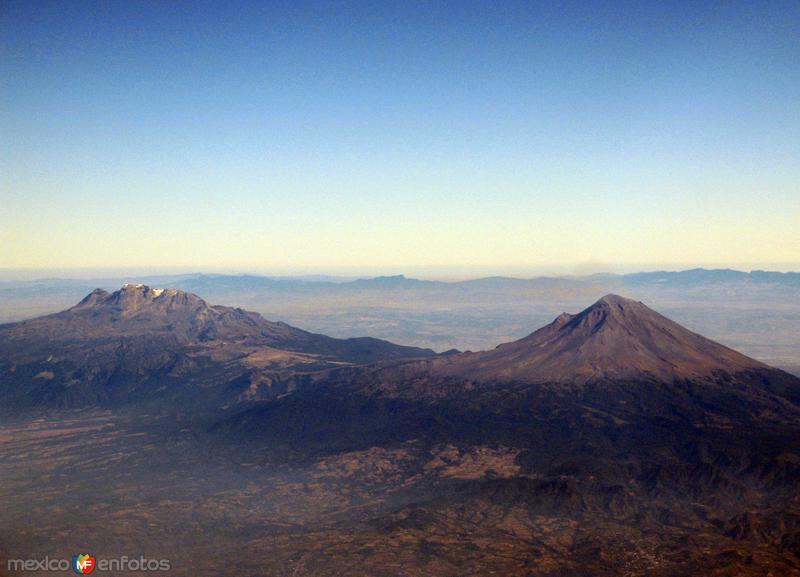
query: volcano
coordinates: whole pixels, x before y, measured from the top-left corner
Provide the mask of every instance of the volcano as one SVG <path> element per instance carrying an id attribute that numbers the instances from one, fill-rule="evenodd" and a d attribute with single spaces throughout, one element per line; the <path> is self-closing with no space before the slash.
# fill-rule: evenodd
<path id="1" fill-rule="evenodd" d="M 24 543 L 34 531 L 43 551 L 57 550 L 66 533 L 97 543 L 97 526 L 110 527 L 106 550 L 124 538 L 151 552 L 165 545 L 183 569 L 175 575 L 236 574 L 328 576 L 464 575 L 642 577 L 713 575 L 720 577 L 800 576 L 800 380 L 687 330 L 638 302 L 609 294 L 578 314 L 564 314 L 529 336 L 484 352 L 439 354 L 371 339 L 334 339 L 264 319 L 257 313 L 209 304 L 192 293 L 130 284 L 113 293 L 97 290 L 69 310 L 0 328 L 0 409 L 41 408 L 58 420 L 54 429 L 39 413 L 22 429 L 15 418 L 0 434 L 4 459 L 0 459 L 11 520 L 3 545 Z M 246 565 L 212 565 L 220 548 Z"/>
<path id="2" fill-rule="evenodd" d="M 485 352 L 451 354 L 374 366 L 345 367 L 322 371 L 296 384 L 291 393 L 261 402 L 223 418 L 212 430 L 238 448 L 246 440 L 262 458 L 335 459 L 348 471 L 358 470 L 365 460 L 371 464 L 366 477 L 397 503 L 407 498 L 409 504 L 372 517 L 351 534 L 344 536 L 339 526 L 314 538 L 319 548 L 309 555 L 325 556 L 326 565 L 355 566 L 379 575 L 389 559 L 401 558 L 421 574 L 487 574 L 513 559 L 505 575 L 554 577 L 566 575 L 633 576 L 716 575 L 730 577 L 800 574 L 800 507 L 797 490 L 800 474 L 800 379 L 741 354 L 682 327 L 639 302 L 609 294 L 576 315 L 565 314 L 526 337 Z M 452 570 L 432 569 L 429 560 L 446 558 L 452 559 Z M 350 543 L 368 533 L 370 547 L 355 551 Z M 441 555 L 415 556 L 418 551 L 432 551 Z M 468 546 L 454 545 L 479 534 Z"/>
<path id="3" fill-rule="evenodd" d="M 306 331 L 281 322 L 269 321 L 257 313 L 231 307 L 211 305 L 197 295 L 172 288 L 152 288 L 142 284 L 128 284 L 112 293 L 98 288 L 66 311 L 0 327 L 0 396 L 6 407 L 112 405 L 135 400 L 169 400 L 177 406 L 198 401 L 215 407 L 284 391 L 277 383 L 291 375 L 332 367 L 434 355 L 432 350 L 403 346 L 370 337 L 338 339 Z"/>
<path id="4" fill-rule="evenodd" d="M 355 367 L 339 367 L 306 376 L 296 382 L 291 395 L 246 410 L 228 420 L 234 429 L 273 434 L 276 442 L 292 439 L 292 427 L 299 427 L 297 442 L 306 443 L 309 433 L 327 442 L 332 439 L 369 443 L 377 435 L 384 439 L 407 439 L 419 435 L 442 439 L 486 437 L 495 442 L 504 429 L 513 430 L 516 443 L 538 426 L 529 419 L 547 406 L 555 413 L 582 413 L 588 405 L 628 423 L 679 413 L 696 423 L 718 418 L 725 422 L 756 423 L 765 415 L 782 425 L 800 416 L 800 379 L 692 332 L 637 301 L 609 294 L 576 315 L 563 313 L 550 324 L 517 341 L 502 344 L 490 351 L 445 354 L 434 357 Z M 570 433 L 580 432 L 585 425 L 580 423 Z"/>
<path id="5" fill-rule="evenodd" d="M 257 313 L 231 307 L 210 304 L 195 294 L 171 288 L 164 289 L 152 288 L 142 284 L 127 284 L 113 293 L 100 289 L 94 290 L 75 306 L 62 312 L 17 323 L 0 326 L 0 338 L 7 341 L 33 344 L 46 340 L 53 342 L 81 342 L 143 337 L 186 345 L 206 343 L 238 343 L 327 356 L 338 360 L 362 363 L 397 358 L 433 355 L 433 351 L 414 347 L 407 347 L 368 337 L 345 339 L 338 339 L 305 331 L 282 322 L 269 321 Z"/>
<path id="6" fill-rule="evenodd" d="M 595 380 L 650 380 L 667 381 L 705 379 L 724 374 L 737 374 L 768 369 L 766 365 L 689 330 L 656 312 L 640 302 L 609 293 L 576 315 L 563 313 L 548 325 L 519 340 L 501 345 L 490 351 L 452 356 L 431 363 L 432 374 L 459 376 L 481 381 L 492 380 L 513 381 L 529 383 L 584 382 Z"/>

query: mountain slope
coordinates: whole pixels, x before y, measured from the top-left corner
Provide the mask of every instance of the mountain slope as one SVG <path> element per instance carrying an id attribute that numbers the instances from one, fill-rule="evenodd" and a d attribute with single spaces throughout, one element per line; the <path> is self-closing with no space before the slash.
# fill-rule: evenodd
<path id="1" fill-rule="evenodd" d="M 195 402 L 223 404 L 282 392 L 279 382 L 296 372 L 306 372 L 337 366 L 434 355 L 430 350 L 406 347 L 372 338 L 335 339 L 264 319 L 261 315 L 236 308 L 211 305 L 196 295 L 173 289 L 155 289 L 142 285 L 126 285 L 111 294 L 99 288 L 66 311 L 0 327 L 0 396 L 12 405 L 83 405 L 169 397 L 176 402 L 191 396 Z"/>
<path id="2" fill-rule="evenodd" d="M 549 413 L 582 413 L 596 410 L 612 421 L 633 422 L 654 418 L 680 418 L 687 422 L 757 423 L 763 416 L 780 427 L 800 416 L 800 379 L 748 357 L 690 331 L 638 302 L 609 294 L 577 315 L 562 314 L 552 323 L 522 339 L 485 352 L 452 354 L 374 366 L 337 368 L 316 373 L 294 383 L 294 393 L 228 418 L 220 427 L 276 436 L 275 440 L 294 443 L 338 441 L 339 445 L 405 440 L 417 437 L 449 439 L 503 438 L 503 442 L 524 442 L 536 435 L 550 436 L 532 416 L 547 408 L 541 419 L 549 420 Z"/>
<path id="3" fill-rule="evenodd" d="M 349 566 L 370 574 L 380 574 L 399 559 L 422 575 L 486 574 L 501 568 L 509 576 L 620 575 L 639 576 L 712 575 L 732 577 L 800 574 L 800 380 L 686 330 L 639 303 L 609 295 L 577 315 L 563 315 L 530 336 L 488 352 L 455 354 L 376 367 L 345 367 L 316 373 L 287 394 L 224 417 L 212 429 L 249 458 L 313 462 L 333 460 L 344 464 L 345 473 L 326 468 L 326 475 L 353 474 L 364 460 L 377 460 L 363 475 L 398 507 L 376 515 L 354 529 L 336 525 L 297 545 L 297 540 L 274 547 L 325 561 L 325 570 L 346 573 Z"/>
<path id="4" fill-rule="evenodd" d="M 668 381 L 709 377 L 716 373 L 734 374 L 745 371 L 766 369 L 766 365 L 692 332 L 649 308 L 640 302 L 610 294 L 576 315 L 564 313 L 550 324 L 519 340 L 501 345 L 490 351 L 449 357 L 432 363 L 432 371 L 436 374 L 456 375 L 476 380 L 509 380 L 532 383 L 557 382 L 579 382 L 594 379 L 631 379 Z"/>

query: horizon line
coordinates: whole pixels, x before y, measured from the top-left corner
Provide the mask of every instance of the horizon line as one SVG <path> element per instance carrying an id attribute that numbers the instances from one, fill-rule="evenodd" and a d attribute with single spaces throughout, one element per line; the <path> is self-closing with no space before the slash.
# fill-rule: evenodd
<path id="1" fill-rule="evenodd" d="M 308 280 L 319 277 L 319 282 L 336 279 L 346 282 L 387 278 L 403 278 L 410 280 L 449 282 L 461 282 L 495 278 L 504 278 L 518 280 L 532 280 L 550 278 L 574 279 L 607 276 L 620 277 L 637 274 L 674 273 L 697 271 L 721 272 L 726 271 L 747 274 L 759 272 L 785 274 L 800 274 L 800 264 L 790 268 L 783 267 L 779 270 L 768 268 L 735 267 L 737 265 L 719 266 L 659 267 L 623 270 L 599 269 L 591 271 L 531 272 L 526 274 L 521 271 L 489 272 L 482 274 L 475 270 L 471 276 L 466 270 L 458 274 L 428 276 L 405 272 L 346 273 L 342 271 L 269 272 L 262 270 L 217 270 L 207 268 L 179 270 L 182 267 L 104 267 L 10 268 L 0 267 L 0 282 L 36 282 L 60 280 L 81 281 L 104 280 L 121 280 L 151 277 L 186 276 L 216 276 L 249 277 L 278 280 Z M 78 273 L 78 276 L 63 276 L 57 273 L 71 273 Z M 30 276 L 38 273 L 44 276 Z"/>

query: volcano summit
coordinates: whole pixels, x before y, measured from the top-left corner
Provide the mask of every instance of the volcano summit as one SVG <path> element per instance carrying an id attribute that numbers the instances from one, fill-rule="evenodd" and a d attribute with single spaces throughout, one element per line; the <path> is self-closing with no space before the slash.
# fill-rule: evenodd
<path id="1" fill-rule="evenodd" d="M 457 375 L 476 380 L 501 380 L 531 383 L 560 382 L 584 382 L 592 380 L 625 380 L 636 379 L 670 381 L 685 379 L 707 378 L 725 373 L 730 374 L 767 369 L 766 365 L 690 331 L 639 302 L 610 293 L 576 315 L 563 313 L 551 323 L 520 340 L 504 344 L 491 351 L 450 357 L 447 361 L 436 361 L 432 369 L 435 374 Z"/>

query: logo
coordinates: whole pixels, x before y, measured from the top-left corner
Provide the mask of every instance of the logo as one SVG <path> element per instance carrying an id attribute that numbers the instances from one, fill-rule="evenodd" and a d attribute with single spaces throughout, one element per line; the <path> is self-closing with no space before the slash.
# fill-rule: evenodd
<path id="1" fill-rule="evenodd" d="M 96 558 L 87 553 L 79 554 L 72 557 L 72 567 L 75 573 L 85 575 L 92 573 L 96 565 Z"/>

